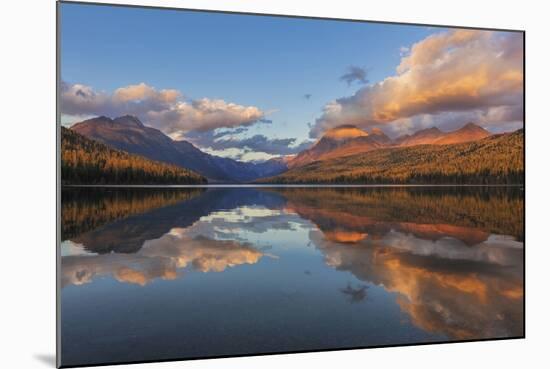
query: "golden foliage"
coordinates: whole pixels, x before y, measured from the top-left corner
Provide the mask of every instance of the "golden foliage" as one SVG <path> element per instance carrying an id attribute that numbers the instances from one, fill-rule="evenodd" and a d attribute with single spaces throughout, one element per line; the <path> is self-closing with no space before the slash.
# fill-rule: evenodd
<path id="1" fill-rule="evenodd" d="M 410 147 L 381 149 L 361 154 L 322 161 L 317 161 L 301 167 L 294 168 L 278 176 L 260 180 L 264 183 L 333 184 L 522 184 L 524 175 L 523 130 L 519 130 L 513 133 L 492 136 L 485 139 L 467 143 L 444 145 L 421 145 Z"/>
<path id="2" fill-rule="evenodd" d="M 61 175 L 63 184 L 112 184 L 116 185 L 135 184 L 202 184 L 208 182 L 204 177 L 189 170 L 173 165 L 150 160 L 140 156 L 117 150 L 98 142 L 89 139 L 66 128 L 62 127 L 61 138 Z"/>
<path id="3" fill-rule="evenodd" d="M 320 218 L 326 213 L 326 224 L 317 224 L 322 228 L 330 230 L 340 223 L 348 227 L 353 225 L 352 215 L 356 219 L 370 219 L 378 221 L 395 222 L 407 222 L 423 224 L 446 224 L 477 229 L 497 234 L 510 235 L 522 241 L 524 237 L 524 212 L 523 189 L 516 187 L 438 187 L 428 188 L 424 187 L 398 188 L 346 188 L 273 188 L 269 190 L 282 194 L 289 202 L 288 207 L 299 209 L 315 209 L 310 212 Z M 361 224 L 357 224 L 357 230 L 361 230 Z"/>
<path id="4" fill-rule="evenodd" d="M 161 208 L 194 198 L 201 194 L 205 190 L 200 188 L 188 189 L 133 189 L 129 188 L 119 189 L 101 189 L 71 188 L 62 190 L 61 219 L 61 240 L 69 239 L 108 223 L 134 215 L 144 213 L 154 209 Z"/>

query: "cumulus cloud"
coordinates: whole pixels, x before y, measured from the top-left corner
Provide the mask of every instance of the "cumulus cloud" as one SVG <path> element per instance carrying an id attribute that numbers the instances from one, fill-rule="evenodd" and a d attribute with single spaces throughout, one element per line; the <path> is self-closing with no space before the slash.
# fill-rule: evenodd
<path id="1" fill-rule="evenodd" d="M 63 82 L 61 88 L 61 108 L 63 116 L 80 116 L 99 115 L 118 116 L 126 114 L 136 115 L 146 124 L 159 129 L 168 134 L 174 134 L 192 131 L 206 131 L 224 127 L 228 128 L 251 125 L 259 121 L 266 123 L 270 122 L 260 108 L 253 106 L 245 106 L 219 99 L 202 98 L 194 100 L 185 99 L 179 90 L 171 89 L 158 90 L 144 83 L 122 87 L 111 93 L 94 90 L 92 87 L 80 84 L 71 84 Z"/>
<path id="2" fill-rule="evenodd" d="M 355 82 L 359 83 L 364 84 L 368 83 L 367 76 L 367 71 L 363 68 L 356 66 L 349 66 L 346 73 L 340 77 L 340 81 L 345 81 L 348 85 L 348 86 Z"/>
<path id="3" fill-rule="evenodd" d="M 395 74 L 375 84 L 366 86 L 358 90 L 354 95 L 334 100 L 326 105 L 310 132 L 311 137 L 317 137 L 326 130 L 342 124 L 353 124 L 364 128 L 380 125 L 392 124 L 397 121 L 423 115 L 435 116 L 446 113 L 477 113 L 480 117 L 497 118 L 497 112 L 510 114 L 507 119 L 522 117 L 523 83 L 523 39 L 521 34 L 471 30 L 452 30 L 431 35 L 411 46 L 409 50 L 404 52 Z"/>
<path id="4" fill-rule="evenodd" d="M 251 125 L 263 118 L 264 114 L 259 108 L 252 106 L 245 106 L 227 102 L 219 99 L 213 99 L 203 98 L 198 100 L 179 102 L 169 109 L 158 111 L 150 111 L 148 114 L 149 121 L 154 122 L 157 127 L 165 132 L 171 133 L 176 132 L 201 131 L 203 132 L 223 127 L 234 127 Z"/>
<path id="5" fill-rule="evenodd" d="M 131 114 L 139 116 L 143 116 L 152 111 L 161 111 L 169 109 L 177 102 L 181 95 L 177 90 L 170 89 L 158 90 L 144 83 L 118 88 L 112 94 L 102 91 L 96 91 L 92 87 L 81 84 L 70 84 L 62 81 L 61 88 L 61 106 L 62 114 L 82 116 L 83 115 L 106 115 L 115 116 L 127 114 Z"/>

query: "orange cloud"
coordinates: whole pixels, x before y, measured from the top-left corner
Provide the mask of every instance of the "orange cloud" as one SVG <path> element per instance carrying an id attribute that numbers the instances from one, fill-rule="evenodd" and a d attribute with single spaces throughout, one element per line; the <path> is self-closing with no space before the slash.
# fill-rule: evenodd
<path id="1" fill-rule="evenodd" d="M 158 91 L 154 88 L 142 82 L 142 83 L 119 88 L 113 93 L 113 100 L 123 102 L 134 101 L 138 101 L 146 99 L 153 99 L 173 103 L 181 96 L 180 92 L 174 89 L 166 89 Z"/>
<path id="2" fill-rule="evenodd" d="M 435 115 L 448 112 L 480 112 L 487 113 L 489 109 L 518 106 L 522 104 L 523 90 L 523 40 L 521 34 L 473 30 L 454 30 L 431 35 L 412 46 L 409 53 L 403 56 L 394 76 L 389 77 L 375 84 L 361 88 L 353 96 L 341 98 L 326 105 L 323 114 L 316 122 L 310 134 L 315 138 L 328 129 L 344 124 L 351 124 L 362 127 L 392 123 L 398 120 L 424 115 Z"/>

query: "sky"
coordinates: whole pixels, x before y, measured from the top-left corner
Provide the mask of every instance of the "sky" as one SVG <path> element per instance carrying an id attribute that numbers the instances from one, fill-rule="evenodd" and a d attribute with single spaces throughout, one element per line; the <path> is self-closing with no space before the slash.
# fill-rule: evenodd
<path id="1" fill-rule="evenodd" d="M 174 139 L 185 139 L 207 152 L 246 161 L 261 161 L 277 156 L 294 154 L 308 147 L 327 130 L 345 124 L 353 124 L 367 131 L 378 127 L 391 137 L 434 126 L 449 131 L 472 121 L 495 133 L 514 130 L 523 126 L 523 39 L 520 33 L 497 32 L 418 26 L 167 10 L 61 3 L 61 123 L 66 126 L 97 115 L 113 117 L 128 114 L 135 115 L 146 125 L 159 129 Z"/>

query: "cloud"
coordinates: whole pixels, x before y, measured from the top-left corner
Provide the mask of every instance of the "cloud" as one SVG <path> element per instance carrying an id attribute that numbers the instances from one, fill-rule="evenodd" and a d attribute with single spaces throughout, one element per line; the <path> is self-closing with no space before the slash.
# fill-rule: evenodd
<path id="1" fill-rule="evenodd" d="M 367 71 L 363 68 L 356 66 L 349 66 L 346 73 L 340 77 L 340 81 L 345 81 L 348 85 L 348 86 L 355 82 L 359 83 L 364 84 L 368 83 L 367 76 Z"/>
<path id="2" fill-rule="evenodd" d="M 522 116 L 523 86 L 523 40 L 521 34 L 471 30 L 454 30 L 431 35 L 415 44 L 405 53 L 396 69 L 396 74 L 375 84 L 366 86 L 358 90 L 354 95 L 334 100 L 326 105 L 310 132 L 311 137 L 317 137 L 326 130 L 342 124 L 353 124 L 364 128 L 372 126 L 392 124 L 397 121 L 423 115 L 435 116 L 447 113 L 477 113 L 481 119 L 495 116 L 496 110 L 514 112 L 515 118 Z"/>
<path id="3" fill-rule="evenodd" d="M 257 154 L 268 154 L 263 156 L 268 159 L 273 156 L 288 155 L 295 154 L 307 148 L 311 145 L 312 141 L 306 140 L 300 142 L 295 138 L 270 138 L 259 133 L 249 137 L 243 137 L 239 134 L 246 132 L 247 127 L 238 127 L 240 128 L 230 130 L 202 132 L 191 132 L 180 138 L 184 138 L 200 148 L 217 155 L 228 156 L 237 159 L 244 160 L 243 156 L 251 151 Z"/>
<path id="4" fill-rule="evenodd" d="M 156 127 L 167 133 L 195 131 L 203 132 L 223 127 L 227 127 L 249 126 L 263 119 L 264 114 L 259 108 L 252 106 L 244 106 L 217 99 L 202 98 L 198 100 L 194 100 L 190 102 L 179 102 L 169 109 L 158 111 L 152 111 L 148 112 L 148 120 L 154 123 Z"/>
<path id="5" fill-rule="evenodd" d="M 96 91 L 92 87 L 81 84 L 70 84 L 62 81 L 61 88 L 61 106 L 62 114 L 82 116 L 83 115 L 104 115 L 115 116 L 127 114 L 142 116 L 151 111 L 161 111 L 169 109 L 177 102 L 181 95 L 177 90 L 169 89 L 157 90 L 152 87 L 142 83 L 135 85 L 131 85 L 117 89 L 111 94 L 101 91 Z"/>
<path id="6" fill-rule="evenodd" d="M 250 242 L 250 233 L 260 234 L 276 230 L 283 231 L 297 230 L 302 228 L 309 229 L 310 224 L 298 216 L 280 209 L 272 209 L 257 205 L 251 206 L 244 205 L 231 210 L 222 210 L 210 213 L 209 215 L 201 218 L 201 223 L 193 225 L 194 232 L 215 239 L 221 239 L 229 237 L 245 242 Z"/>
<path id="7" fill-rule="evenodd" d="M 308 141 L 304 141 L 298 144 L 296 138 L 274 138 L 272 139 L 260 134 L 240 140 L 220 140 L 215 143 L 215 146 L 219 148 L 224 148 L 237 147 L 248 148 L 254 151 L 259 151 L 272 154 L 283 155 L 295 154 L 309 147 L 311 143 Z"/>
<path id="8" fill-rule="evenodd" d="M 178 91 L 173 89 L 157 91 L 153 87 L 149 86 L 144 83 L 141 83 L 137 85 L 131 85 L 116 89 L 113 95 L 113 100 L 117 102 L 128 103 L 146 101 L 156 101 L 168 103 L 174 103 L 182 94 Z"/>
<path id="9" fill-rule="evenodd" d="M 145 124 L 159 129 L 168 134 L 184 133 L 190 131 L 206 131 L 224 127 L 229 128 L 252 125 L 257 122 L 270 123 L 265 117 L 265 113 L 258 107 L 241 105 L 220 99 L 203 98 L 194 100 L 185 99 L 179 90 L 171 89 L 158 90 L 144 83 L 122 87 L 111 93 L 94 90 L 92 87 L 80 84 L 71 84 L 63 82 L 61 88 L 61 111 L 64 116 L 84 116 L 97 115 L 118 116 L 128 114 L 137 115 Z M 65 121 L 72 121 L 68 117 Z"/>
<path id="10" fill-rule="evenodd" d="M 201 148 L 202 151 L 212 155 L 220 157 L 233 159 L 238 161 L 247 162 L 253 162 L 260 163 L 280 156 L 263 152 L 253 151 L 247 148 L 229 148 L 221 150 L 216 150 L 208 147 L 206 148 Z"/>

